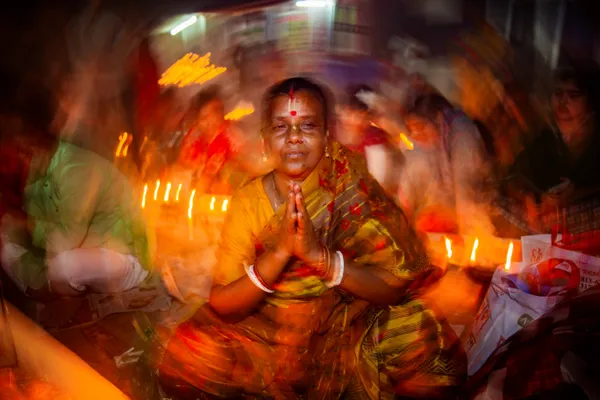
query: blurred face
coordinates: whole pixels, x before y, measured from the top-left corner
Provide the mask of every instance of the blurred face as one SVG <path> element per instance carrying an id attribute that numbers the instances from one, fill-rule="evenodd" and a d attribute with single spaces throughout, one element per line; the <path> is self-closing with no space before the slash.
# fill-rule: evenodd
<path id="1" fill-rule="evenodd" d="M 322 107 L 317 99 L 309 93 L 299 91 L 290 96 L 279 96 L 273 100 L 271 118 L 264 132 L 265 147 L 272 157 L 275 164 L 275 170 L 284 174 L 291 179 L 298 180 L 303 180 L 316 168 L 323 156 L 326 143 L 325 118 Z"/>
<path id="2" fill-rule="evenodd" d="M 557 124 L 563 133 L 571 133 L 570 130 L 579 128 L 590 112 L 585 94 L 570 80 L 565 82 L 559 82 L 556 86 L 552 98 L 552 108 Z"/>
<path id="3" fill-rule="evenodd" d="M 406 118 L 405 122 L 413 140 L 421 146 L 435 146 L 439 141 L 439 133 L 435 124 L 428 119 L 413 115 L 411 115 Z"/>
<path id="4" fill-rule="evenodd" d="M 218 129 L 224 120 L 224 106 L 222 102 L 218 100 L 213 100 L 206 104 L 200 111 L 197 115 L 197 122 L 196 126 L 200 129 L 209 131 Z"/>
<path id="5" fill-rule="evenodd" d="M 361 111 L 346 107 L 340 107 L 337 113 L 341 124 L 343 135 L 351 142 L 357 141 L 362 135 L 369 122 L 368 113 L 365 111 Z"/>

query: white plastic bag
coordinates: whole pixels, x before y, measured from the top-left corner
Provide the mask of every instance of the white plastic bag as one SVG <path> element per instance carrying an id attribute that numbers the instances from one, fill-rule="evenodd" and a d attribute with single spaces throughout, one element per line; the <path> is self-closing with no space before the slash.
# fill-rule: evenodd
<path id="1" fill-rule="evenodd" d="M 580 275 L 579 292 L 584 291 L 600 283 L 600 258 L 591 256 L 578 252 L 568 250 L 554 246 L 552 246 L 549 251 L 549 257 L 573 261 L 579 269 Z"/>
<path id="2" fill-rule="evenodd" d="M 550 234 L 538 234 L 540 235 L 521 236 L 522 256 L 523 265 L 525 266 L 548 259 L 550 249 L 552 246 L 552 239 Z"/>
<path id="3" fill-rule="evenodd" d="M 499 268 L 495 272 L 486 296 L 476 316 L 467 339 L 466 348 L 468 360 L 468 373 L 470 377 L 478 371 L 489 357 L 501 343 L 553 307 L 565 298 L 563 294 L 548 296 L 535 296 L 516 288 L 510 281 L 511 273 Z"/>

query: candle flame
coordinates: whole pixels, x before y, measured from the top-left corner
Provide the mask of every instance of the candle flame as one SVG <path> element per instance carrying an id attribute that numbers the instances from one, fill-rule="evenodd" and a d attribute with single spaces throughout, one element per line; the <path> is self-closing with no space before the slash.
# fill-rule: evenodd
<path id="1" fill-rule="evenodd" d="M 119 143 L 117 147 L 115 155 L 117 156 L 115 157 L 120 157 L 123 146 L 125 143 L 128 137 L 128 133 L 126 131 L 119 136 Z M 126 149 L 123 155 L 124 156 L 126 156 Z"/>
<path id="2" fill-rule="evenodd" d="M 514 245 L 512 241 L 511 241 L 508 248 L 506 259 L 505 270 L 508 271 L 509 271 L 511 266 L 511 262 Z"/>
<path id="3" fill-rule="evenodd" d="M 164 197 L 164 201 L 167 202 L 169 201 L 169 196 L 171 188 L 171 182 L 168 182 L 166 188 Z"/>
<path id="4" fill-rule="evenodd" d="M 215 206 L 215 201 L 216 201 L 215 197 L 212 197 L 210 205 L 210 210 L 214 210 Z"/>
<path id="5" fill-rule="evenodd" d="M 223 202 L 223 203 L 221 208 L 223 212 L 226 212 L 227 210 L 228 203 L 228 199 L 225 199 Z"/>
<path id="6" fill-rule="evenodd" d="M 474 242 L 472 251 L 470 260 L 473 261 L 477 260 L 476 259 L 476 254 L 479 242 L 478 238 L 477 237 Z"/>
<path id="7" fill-rule="evenodd" d="M 451 240 L 446 237 L 445 240 L 445 244 L 447 253 L 447 257 L 450 258 L 452 257 L 453 253 L 452 248 L 452 244 Z"/>
<path id="8" fill-rule="evenodd" d="M 148 184 L 145 184 L 144 187 L 142 201 L 141 205 L 142 209 L 144 209 L 146 204 L 146 199 L 148 188 Z"/>
<path id="9" fill-rule="evenodd" d="M 156 185 L 153 198 L 154 198 L 155 202 L 157 199 L 160 186 L 160 180 L 157 180 L 156 183 Z"/>
<path id="10" fill-rule="evenodd" d="M 182 188 L 182 184 L 181 182 L 178 186 L 178 188 L 176 192 L 176 201 L 179 202 L 180 192 Z"/>
<path id="11" fill-rule="evenodd" d="M 192 220 L 192 215 L 194 200 L 196 189 L 192 190 L 189 201 L 188 214 L 188 219 Z"/>

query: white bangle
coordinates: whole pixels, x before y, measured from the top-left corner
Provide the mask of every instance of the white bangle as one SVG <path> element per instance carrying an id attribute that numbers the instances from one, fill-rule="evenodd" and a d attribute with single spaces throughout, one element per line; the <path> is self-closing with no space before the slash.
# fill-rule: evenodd
<path id="1" fill-rule="evenodd" d="M 342 281 L 344 276 L 345 264 L 343 255 L 340 251 L 336 251 L 336 255 L 338 256 L 340 262 L 339 266 L 334 273 L 331 280 L 327 283 L 327 288 L 332 288 L 340 285 Z"/>
<path id="2" fill-rule="evenodd" d="M 248 276 L 254 285 L 263 291 L 267 293 L 274 293 L 274 290 L 270 289 L 263 285 L 257 277 L 255 272 L 254 265 L 250 265 L 252 266 L 246 268 L 246 272 Z"/>

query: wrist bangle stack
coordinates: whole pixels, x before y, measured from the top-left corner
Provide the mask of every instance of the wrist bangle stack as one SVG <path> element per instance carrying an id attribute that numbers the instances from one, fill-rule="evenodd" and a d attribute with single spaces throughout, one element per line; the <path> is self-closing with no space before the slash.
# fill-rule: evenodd
<path id="1" fill-rule="evenodd" d="M 263 291 L 267 293 L 274 293 L 274 290 L 271 288 L 269 286 L 263 279 L 257 271 L 254 265 L 252 265 L 246 269 L 246 272 L 249 278 L 255 286 L 256 286 Z"/>

